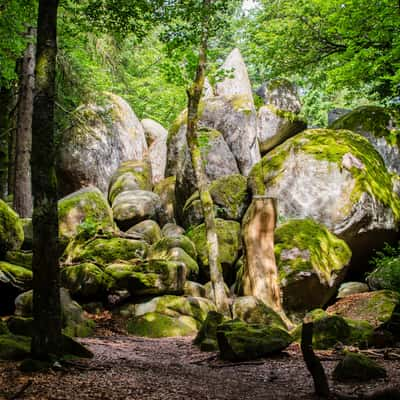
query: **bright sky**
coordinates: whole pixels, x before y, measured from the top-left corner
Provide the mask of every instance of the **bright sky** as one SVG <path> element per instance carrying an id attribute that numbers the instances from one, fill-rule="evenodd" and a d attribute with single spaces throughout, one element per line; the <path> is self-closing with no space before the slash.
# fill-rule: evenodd
<path id="1" fill-rule="evenodd" d="M 242 6 L 244 10 L 248 10 L 254 8 L 256 5 L 256 0 L 244 0 L 243 2 L 243 6 Z"/>

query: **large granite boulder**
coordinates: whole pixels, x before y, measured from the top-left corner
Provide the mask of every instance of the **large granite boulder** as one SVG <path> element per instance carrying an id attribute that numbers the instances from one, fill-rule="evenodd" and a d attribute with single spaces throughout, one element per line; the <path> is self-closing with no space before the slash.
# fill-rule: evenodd
<path id="1" fill-rule="evenodd" d="M 146 160 L 142 160 L 140 161 L 127 161 L 121 164 L 111 177 L 108 193 L 108 198 L 111 205 L 117 196 L 123 192 L 134 190 L 141 190 L 152 191 L 152 171 L 150 163 Z"/>
<path id="2" fill-rule="evenodd" d="M 133 316 L 128 322 L 127 327 L 129 333 L 140 336 L 157 337 L 186 336 L 196 334 L 202 323 L 206 318 L 209 311 L 214 311 L 215 307 L 212 302 L 204 298 L 173 296 L 164 296 L 155 298 L 148 302 L 135 305 L 134 309 Z"/>
<path id="3" fill-rule="evenodd" d="M 165 178 L 165 172 L 167 156 L 167 143 L 168 131 L 161 125 L 155 121 L 148 119 L 143 119 L 141 122 L 144 129 L 145 134 L 147 142 L 149 149 L 149 158 L 151 163 L 152 171 L 153 184 L 154 184 Z"/>
<path id="4" fill-rule="evenodd" d="M 380 290 L 384 289 L 396 291 L 400 294 L 400 257 L 394 258 L 389 258 L 389 257 L 381 260 L 376 268 L 367 276 L 366 280 L 369 287 L 373 290 Z"/>
<path id="5" fill-rule="evenodd" d="M 240 222 L 248 206 L 250 201 L 247 189 L 247 182 L 246 178 L 238 174 L 222 177 L 210 183 L 209 190 L 213 201 L 215 217 L 224 219 L 233 220 Z M 187 228 L 201 224 L 204 220 L 201 203 L 197 190 L 187 201 L 183 210 L 183 225 Z"/>
<path id="6" fill-rule="evenodd" d="M 278 227 L 275 232 L 275 255 L 278 268 L 284 308 L 288 312 L 304 312 L 316 308 L 323 307 L 335 293 L 338 287 L 344 278 L 351 258 L 351 251 L 345 242 L 334 235 L 325 227 L 308 218 L 304 220 L 289 220 Z"/>
<path id="7" fill-rule="evenodd" d="M 99 189 L 92 187 L 88 187 L 73 193 L 59 200 L 58 204 L 59 226 L 59 235 L 61 243 L 68 243 L 68 241 L 84 230 L 89 230 L 88 235 L 94 235 L 97 231 L 108 232 L 112 232 L 114 228 L 113 216 L 112 211 L 106 199 Z"/>
<path id="8" fill-rule="evenodd" d="M 74 112 L 71 127 L 64 131 L 61 138 L 58 167 L 59 187 L 64 196 L 85 186 L 92 185 L 98 187 L 103 193 L 107 192 L 109 182 L 112 175 L 122 162 L 130 160 L 141 160 L 145 158 L 147 151 L 147 146 L 142 125 L 126 101 L 120 97 L 112 94 L 106 94 L 105 104 L 101 106 L 90 104 L 81 106 Z"/>
<path id="9" fill-rule="evenodd" d="M 166 222 L 171 223 L 175 222 L 175 190 L 176 176 L 171 176 L 160 181 L 154 185 L 153 192 L 157 194 L 160 198 L 165 214 Z"/>
<path id="10" fill-rule="evenodd" d="M 358 133 L 367 138 L 382 157 L 389 171 L 400 175 L 400 161 L 399 142 L 398 135 L 400 127 L 398 122 L 400 115 L 398 111 L 375 106 L 362 106 L 346 114 L 331 124 L 331 129 L 347 129 Z"/>
<path id="11" fill-rule="evenodd" d="M 0 200 L 0 258 L 2 258 L 8 250 L 18 250 L 21 246 L 23 242 L 24 238 L 24 234 L 23 227 L 18 215 L 7 205 L 4 201 Z"/>
<path id="12" fill-rule="evenodd" d="M 147 243 L 151 245 L 155 243 L 161 239 L 162 235 L 160 227 L 156 221 L 150 220 L 144 220 L 133 226 L 126 232 L 127 234 L 138 235 L 142 237 Z"/>
<path id="13" fill-rule="evenodd" d="M 369 142 L 361 136 L 350 131 L 339 130 L 314 129 L 305 131 L 288 140 L 270 152 L 252 169 L 248 183 L 254 195 L 266 195 L 277 198 L 278 220 L 310 218 L 325 225 L 331 232 L 347 242 L 353 252 L 352 269 L 364 265 L 373 248 L 379 248 L 383 242 L 395 238 L 400 214 L 400 199 L 393 191 L 391 178 L 380 156 Z"/>
<path id="14" fill-rule="evenodd" d="M 140 222 L 148 219 L 152 219 L 158 221 L 163 221 L 163 214 L 164 214 L 161 200 L 158 195 L 150 191 L 138 190 L 131 190 L 129 191 L 125 191 L 121 193 L 114 199 L 112 207 L 115 221 L 120 228 L 125 231 Z"/>

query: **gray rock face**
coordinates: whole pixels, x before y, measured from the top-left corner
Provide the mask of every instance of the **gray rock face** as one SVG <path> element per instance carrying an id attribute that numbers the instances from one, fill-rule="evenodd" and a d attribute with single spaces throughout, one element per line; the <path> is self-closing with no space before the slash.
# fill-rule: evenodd
<path id="1" fill-rule="evenodd" d="M 154 184 L 165 178 L 165 172 L 167 156 L 167 141 L 168 131 L 161 125 L 155 121 L 149 119 L 145 119 L 141 121 L 143 126 L 146 137 L 147 143 L 149 147 L 149 158 L 151 163 L 152 171 L 153 184 Z"/>
<path id="2" fill-rule="evenodd" d="M 203 90 L 202 97 L 203 95 L 203 98 L 213 97 L 214 95 L 214 91 L 212 86 L 208 79 L 209 78 L 205 78 Z"/>
<path id="3" fill-rule="evenodd" d="M 395 111 L 375 106 L 364 106 L 347 113 L 339 119 L 332 123 L 331 128 L 336 129 L 348 129 L 358 133 L 366 137 L 382 157 L 389 171 L 400 175 L 400 158 L 399 143 L 395 133 L 400 127 L 396 126 L 395 117 Z"/>
<path id="4" fill-rule="evenodd" d="M 246 65 L 245 64 L 239 49 L 235 48 L 229 55 L 220 69 L 228 75 L 223 81 L 216 84 L 215 92 L 217 96 L 224 96 L 229 97 L 238 95 L 246 97 L 249 108 L 254 108 L 254 103 L 251 84 L 249 78 Z"/>
<path id="5" fill-rule="evenodd" d="M 336 109 L 329 110 L 328 113 L 328 126 L 330 126 L 337 120 L 352 111 L 350 109 L 338 108 L 334 108 Z"/>
<path id="6" fill-rule="evenodd" d="M 400 215 L 400 204 L 398 196 L 394 193 L 391 179 L 380 156 L 366 139 L 349 131 L 340 131 L 317 129 L 306 131 L 290 139 L 270 152 L 253 169 L 249 178 L 249 184 L 255 194 L 267 194 L 278 199 L 278 214 L 282 219 L 299 218 L 311 218 L 325 225 L 330 230 L 348 243 L 354 255 L 367 256 L 366 249 L 380 246 L 382 241 L 395 234 Z M 368 239 L 368 248 L 364 245 Z"/>
<path id="7" fill-rule="evenodd" d="M 285 79 L 274 79 L 259 88 L 256 93 L 263 98 L 265 104 L 271 105 L 282 111 L 287 111 L 296 114 L 300 113 L 301 107 L 301 103 L 295 86 L 289 81 Z"/>
<path id="8" fill-rule="evenodd" d="M 162 207 L 160 197 L 152 192 L 140 190 L 134 190 L 132 191 L 126 191 L 119 194 L 115 199 L 113 203 L 113 208 L 114 218 L 119 227 L 123 230 L 127 230 L 134 225 L 144 220 L 149 219 L 159 220 L 162 215 Z"/>
<path id="9" fill-rule="evenodd" d="M 79 107 L 75 112 L 75 117 L 72 127 L 63 133 L 61 141 L 58 167 L 59 187 L 64 195 L 80 189 L 85 186 L 93 185 L 99 188 L 102 192 L 106 193 L 111 176 L 121 163 L 128 160 L 141 160 L 147 155 L 147 146 L 143 128 L 136 116 L 126 101 L 116 95 L 108 94 L 106 106 L 98 106 L 91 104 Z"/>
<path id="10" fill-rule="evenodd" d="M 258 112 L 258 118 L 257 135 L 259 140 L 260 150 L 262 154 L 264 154 L 276 146 L 282 143 L 289 138 L 300 132 L 306 128 L 306 123 L 294 114 L 289 112 L 283 112 L 271 105 L 261 106 Z"/>

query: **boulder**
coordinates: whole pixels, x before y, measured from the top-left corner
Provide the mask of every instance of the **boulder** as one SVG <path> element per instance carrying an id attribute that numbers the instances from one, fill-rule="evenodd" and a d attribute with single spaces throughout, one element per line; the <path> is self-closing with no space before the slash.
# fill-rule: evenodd
<path id="1" fill-rule="evenodd" d="M 184 294 L 185 296 L 194 297 L 206 297 L 206 291 L 204 286 L 197 282 L 186 280 L 184 287 Z"/>
<path id="2" fill-rule="evenodd" d="M 127 329 L 129 333 L 140 336 L 155 337 L 184 336 L 195 334 L 205 319 L 209 311 L 215 310 L 214 304 L 208 300 L 203 298 L 172 296 L 161 296 L 153 299 L 149 302 L 136 305 L 134 317 L 128 321 Z"/>
<path id="3" fill-rule="evenodd" d="M 9 334 L 7 335 L 0 335 L 0 360 L 11 360 L 15 361 L 22 360 L 30 355 L 30 346 L 31 338 L 23 336 L 18 336 Z"/>
<path id="4" fill-rule="evenodd" d="M 354 294 L 368 292 L 369 288 L 367 284 L 360 282 L 346 282 L 342 284 L 341 284 L 338 290 L 338 294 L 337 297 L 338 299 Z"/>
<path id="5" fill-rule="evenodd" d="M 387 168 L 391 172 L 395 172 L 398 176 L 400 173 L 400 159 L 398 134 L 400 126 L 398 122 L 400 114 L 393 109 L 387 109 L 382 107 L 372 106 L 362 106 L 346 114 L 331 124 L 331 129 L 347 129 L 358 133 L 367 138 L 382 157 Z"/>
<path id="6" fill-rule="evenodd" d="M 328 111 L 328 126 L 331 126 L 334 122 L 348 113 L 352 111 L 351 109 L 337 108 L 335 108 Z"/>
<path id="7" fill-rule="evenodd" d="M 182 294 L 185 281 L 186 272 L 184 266 L 177 262 L 161 260 L 149 260 L 145 262 L 131 263 L 116 263 L 108 265 L 104 271 L 108 278 L 108 287 L 109 291 L 113 292 L 126 289 L 131 294 L 135 296 L 160 295 L 165 294 Z"/>
<path id="8" fill-rule="evenodd" d="M 235 174 L 217 179 L 209 185 L 209 190 L 213 200 L 215 217 L 224 219 L 233 220 L 240 222 L 249 204 L 249 196 L 247 190 L 247 182 L 246 178 L 239 174 Z M 198 190 L 187 200 L 183 210 L 183 223 L 186 228 L 192 227 L 201 224 L 204 220 Z"/>
<path id="9" fill-rule="evenodd" d="M 224 96 L 228 97 L 237 95 L 246 96 L 249 107 L 254 107 L 254 103 L 252 89 L 246 65 L 238 48 L 234 48 L 231 52 L 219 70 L 226 75 L 225 79 L 215 85 L 215 94 L 218 96 Z"/>
<path id="10" fill-rule="evenodd" d="M 307 311 L 324 306 L 335 293 L 338 287 L 344 278 L 351 258 L 351 251 L 345 242 L 334 235 L 324 226 L 309 219 L 302 220 L 290 220 L 277 227 L 275 234 L 275 256 L 278 269 L 284 309 L 290 313 Z"/>
<path id="11" fill-rule="evenodd" d="M 178 263 L 182 264 L 185 268 L 186 274 L 186 278 L 191 279 L 197 279 L 199 272 L 199 267 L 196 261 L 190 256 L 180 247 L 174 247 L 169 249 L 166 255 L 165 259 Z"/>
<path id="12" fill-rule="evenodd" d="M 400 294 L 389 290 L 383 290 L 379 291 L 369 292 L 350 295 L 337 301 L 337 302 L 326 309 L 328 313 L 351 319 L 357 321 L 367 321 L 376 330 L 386 330 L 396 335 L 400 335 Z"/>
<path id="13" fill-rule="evenodd" d="M 242 247 L 240 228 L 240 224 L 235 221 L 228 221 L 220 219 L 216 219 L 216 226 L 219 248 L 219 260 L 223 269 L 225 281 L 229 284 L 234 280 L 234 269 L 233 267 L 237 259 L 239 258 Z M 190 238 L 195 245 L 198 255 L 198 261 L 203 274 L 208 277 L 209 272 L 209 268 L 206 233 L 204 224 L 200 224 L 186 234 Z"/>
<path id="14" fill-rule="evenodd" d="M 4 261 L 0 261 L 0 286 L 3 292 L 6 286 L 10 286 L 22 291 L 30 289 L 32 285 L 32 272 L 30 269 L 17 265 L 12 264 Z"/>
<path id="15" fill-rule="evenodd" d="M 98 238 L 82 243 L 78 241 L 71 242 L 65 251 L 63 257 L 65 260 L 65 264 L 69 264 L 82 262 L 90 262 L 102 267 L 119 260 L 127 261 L 133 259 L 142 259 L 146 257 L 148 245 L 143 241 L 114 237 L 106 239 L 104 238 Z"/>
<path id="16" fill-rule="evenodd" d="M 141 160 L 139 161 L 127 161 L 121 164 L 117 170 L 114 173 L 111 178 L 108 191 L 108 198 L 111 204 L 113 204 L 116 197 L 122 192 L 134 190 L 141 190 L 152 191 L 152 171 L 150 163 L 146 160 Z"/>
<path id="17" fill-rule="evenodd" d="M 105 292 L 107 283 L 102 269 L 91 263 L 84 263 L 76 265 L 68 266 L 62 269 L 60 273 L 62 286 L 68 289 L 73 296 L 85 299 L 94 299 L 101 298 Z"/>
<path id="18" fill-rule="evenodd" d="M 195 261 L 197 257 L 197 252 L 195 244 L 189 237 L 182 235 L 178 235 L 176 236 L 168 236 L 164 237 L 156 243 L 150 247 L 148 255 L 149 258 L 157 259 L 158 258 L 164 258 L 168 254 L 171 249 L 176 248 L 180 248 L 184 250 L 188 256 L 190 256 Z"/>
<path id="19" fill-rule="evenodd" d="M 114 200 L 112 207 L 115 221 L 122 230 L 127 230 L 136 224 L 147 219 L 153 219 L 159 222 L 163 217 L 163 209 L 160 197 L 153 192 L 141 190 L 132 190 L 120 193 Z"/>
<path id="20" fill-rule="evenodd" d="M 200 350 L 205 351 L 218 351 L 217 334 L 217 329 L 219 325 L 228 319 L 224 315 L 215 311 L 210 311 L 201 326 L 194 340 L 194 344 L 200 347 Z"/>
<path id="21" fill-rule="evenodd" d="M 22 250 L 17 250 L 13 251 L 8 251 L 5 256 L 5 261 L 12 264 L 24 267 L 31 270 L 32 268 L 32 263 L 33 255 L 32 251 Z"/>
<path id="22" fill-rule="evenodd" d="M 160 240 L 162 235 L 161 230 L 157 222 L 152 220 L 145 220 L 140 222 L 129 229 L 126 233 L 129 234 L 137 234 L 143 238 L 147 243 L 151 245 Z"/>
<path id="23" fill-rule="evenodd" d="M 179 237 L 185 234 L 185 229 L 173 223 L 168 223 L 164 225 L 162 229 L 162 236 L 165 237 L 171 238 L 179 236 L 177 237 Z"/>
<path id="24" fill-rule="evenodd" d="M 9 250 L 16 250 L 20 249 L 24 239 L 24 234 L 23 227 L 18 215 L 2 200 L 0 198 L 0 258 L 4 257 L 5 253 Z"/>
<path id="25" fill-rule="evenodd" d="M 357 381 L 366 381 L 384 378 L 387 376 L 385 368 L 381 366 L 374 360 L 363 354 L 350 352 L 347 351 L 341 361 L 336 366 L 332 374 L 334 379 L 340 381 L 356 380 Z"/>
<path id="26" fill-rule="evenodd" d="M 95 235 L 99 231 L 106 233 L 113 231 L 115 226 L 113 220 L 113 216 L 112 211 L 106 199 L 99 189 L 92 187 L 88 187 L 73 193 L 59 200 L 58 204 L 59 226 L 59 236 L 61 243 L 66 244 L 79 233 L 83 233 L 88 238 Z"/>
<path id="27" fill-rule="evenodd" d="M 62 133 L 60 146 L 58 167 L 59 189 L 65 195 L 80 189 L 85 186 L 92 185 L 99 188 L 103 193 L 107 193 L 108 184 L 112 175 L 122 162 L 130 160 L 139 161 L 144 159 L 148 150 L 142 125 L 126 101 L 116 95 L 108 93 L 105 97 L 105 104 L 101 106 L 90 104 L 81 106 L 74 112 L 71 127 Z"/>
<path id="28" fill-rule="evenodd" d="M 289 333 L 285 330 L 277 327 L 273 325 L 269 326 L 261 324 L 248 324 L 239 320 L 232 320 L 220 324 L 217 329 L 217 338 L 220 351 L 220 357 L 225 360 L 236 361 L 243 361 L 256 359 L 278 353 L 282 351 L 292 343 L 293 339 Z"/>
<path id="29" fill-rule="evenodd" d="M 162 180 L 161 180 L 154 185 L 153 192 L 159 196 L 164 210 L 165 218 L 167 224 L 175 222 L 175 190 L 176 176 L 171 176 Z"/>
<path id="30" fill-rule="evenodd" d="M 288 140 L 267 154 L 252 170 L 248 180 L 248 184 L 254 195 L 266 195 L 277 198 L 279 220 L 310 218 L 325 225 L 332 233 L 345 240 L 352 250 L 352 269 L 356 269 L 365 264 L 373 248 L 379 248 L 382 244 L 396 236 L 397 225 L 400 218 L 400 198 L 394 193 L 390 174 L 387 171 L 381 157 L 366 139 L 355 133 L 343 130 L 314 129 L 305 131 Z"/>
<path id="31" fill-rule="evenodd" d="M 32 218 L 21 218 L 20 220 L 22 224 L 23 228 L 24 236 L 24 240 L 22 245 L 22 249 L 26 250 L 30 250 L 32 249 L 33 237 L 33 231 Z"/>
<path id="32" fill-rule="evenodd" d="M 153 185 L 165 178 L 165 172 L 167 156 L 167 143 L 168 131 L 161 125 L 155 121 L 148 119 L 143 119 L 141 122 L 144 129 L 145 134 L 147 142 L 149 149 L 149 157 L 152 169 Z"/>
<path id="33" fill-rule="evenodd" d="M 289 111 L 284 111 L 277 108 L 270 104 L 261 107 L 258 111 L 257 135 L 261 154 L 265 154 L 272 149 L 286 140 L 307 128 L 306 122 L 299 116 Z"/>
<path id="34" fill-rule="evenodd" d="M 366 281 L 367 281 L 369 287 L 373 290 L 380 290 L 385 289 L 395 291 L 400 294 L 400 257 L 396 258 L 386 258 L 381 261 L 378 267 L 371 272 L 367 277 Z"/>
<path id="35" fill-rule="evenodd" d="M 267 306 L 260 300 L 255 297 L 251 296 L 244 296 L 235 298 L 232 305 L 232 317 L 235 319 L 239 319 L 247 323 L 251 324 L 253 323 L 271 326 L 272 325 L 284 329 L 288 328 L 284 322 L 277 312 Z"/>

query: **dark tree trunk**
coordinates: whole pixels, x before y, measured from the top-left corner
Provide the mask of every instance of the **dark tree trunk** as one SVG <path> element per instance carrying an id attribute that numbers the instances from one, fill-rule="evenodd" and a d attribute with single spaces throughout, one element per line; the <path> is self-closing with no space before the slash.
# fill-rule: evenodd
<path id="1" fill-rule="evenodd" d="M 60 282 L 58 258 L 58 221 L 57 198 L 57 185 L 55 171 L 54 116 L 55 84 L 55 68 L 57 48 L 56 41 L 58 0 L 39 0 L 39 7 L 37 37 L 37 45 L 35 78 L 36 88 L 32 127 L 32 156 L 31 160 L 32 180 L 32 185 L 34 200 L 33 225 L 33 312 L 35 328 L 32 340 L 32 357 L 46 360 L 50 355 L 59 355 L 62 350 L 60 293 Z"/>
<path id="2" fill-rule="evenodd" d="M 204 85 L 205 73 L 207 62 L 208 21 L 204 21 L 202 39 L 200 44 L 198 65 L 195 80 L 192 86 L 188 91 L 188 110 L 187 133 L 187 139 L 190 151 L 192 163 L 200 196 L 201 205 L 205 221 L 208 251 L 208 257 L 210 272 L 210 280 L 212 285 L 214 301 L 218 310 L 225 314 L 229 314 L 229 303 L 228 298 L 225 292 L 225 286 L 221 266 L 218 257 L 219 250 L 218 245 L 218 240 L 212 199 L 208 187 L 199 145 L 198 141 L 197 132 L 199 116 L 199 105 Z M 210 0 L 203 0 L 203 6 L 206 11 L 209 8 Z"/>
<path id="3" fill-rule="evenodd" d="M 10 114 L 14 100 L 14 94 L 12 88 L 1 87 L 0 90 L 0 161 L 0 198 L 5 199 L 8 194 L 8 188 L 9 158 L 9 146 L 13 122 Z"/>
<path id="4" fill-rule="evenodd" d="M 324 370 L 320 361 L 313 351 L 312 343 L 313 333 L 313 323 L 304 321 L 302 327 L 301 348 L 303 356 L 306 366 L 313 378 L 315 391 L 316 394 L 322 397 L 329 397 L 330 392 L 328 382 Z"/>
<path id="5" fill-rule="evenodd" d="M 30 159 L 31 155 L 33 99 L 34 93 L 35 51 L 34 39 L 36 34 L 36 30 L 30 27 L 27 32 L 27 36 L 29 40 L 22 62 L 20 77 L 17 123 L 16 136 L 15 160 L 14 183 L 14 194 L 13 203 L 14 209 L 18 212 L 21 217 L 31 217 L 33 205 L 32 202 L 31 177 Z"/>

